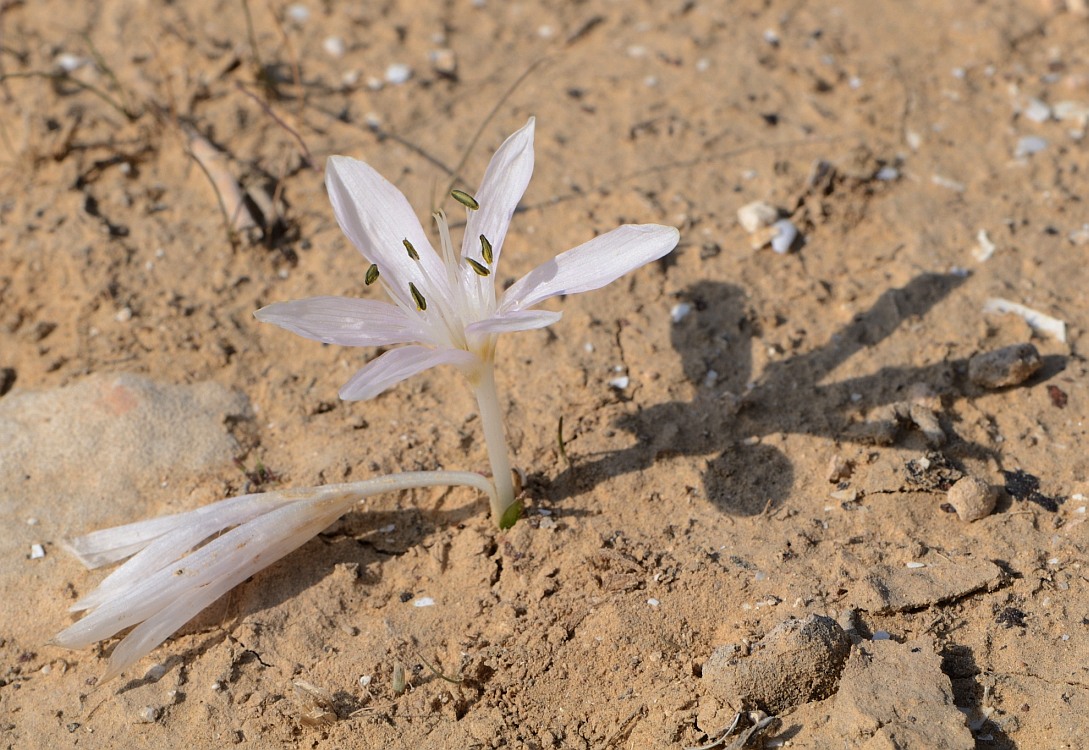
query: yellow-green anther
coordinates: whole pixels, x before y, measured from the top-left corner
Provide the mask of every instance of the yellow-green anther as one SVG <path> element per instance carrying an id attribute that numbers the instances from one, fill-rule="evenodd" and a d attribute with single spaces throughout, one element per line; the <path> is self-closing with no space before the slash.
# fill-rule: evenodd
<path id="1" fill-rule="evenodd" d="M 471 210 L 478 210 L 480 206 L 474 197 L 463 191 L 455 189 L 451 191 L 451 196 L 457 201 Z"/>
<path id="2" fill-rule="evenodd" d="M 482 255 L 486 263 L 490 266 L 493 262 L 493 249 L 489 240 L 482 234 L 479 237 L 481 245 Z"/>
<path id="3" fill-rule="evenodd" d="M 425 298 L 418 290 L 412 282 L 409 282 L 409 287 L 410 293 L 416 305 L 418 311 L 426 311 L 427 307 L 427 303 Z"/>
<path id="4" fill-rule="evenodd" d="M 465 259 L 474 271 L 480 276 L 485 277 L 490 275 L 490 271 L 486 266 L 471 258 L 467 258 Z"/>
<path id="5" fill-rule="evenodd" d="M 419 261 L 420 258 L 418 252 L 407 238 L 402 241 L 405 247 L 410 258 L 415 261 Z"/>
<path id="6" fill-rule="evenodd" d="M 380 273 L 377 264 L 372 264 L 368 269 L 365 276 L 365 284 L 368 286 L 372 285 L 379 277 Z"/>

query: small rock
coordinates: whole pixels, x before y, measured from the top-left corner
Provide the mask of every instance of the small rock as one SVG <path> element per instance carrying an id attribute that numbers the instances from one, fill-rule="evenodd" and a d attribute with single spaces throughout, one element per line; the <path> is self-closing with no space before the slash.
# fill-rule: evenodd
<path id="1" fill-rule="evenodd" d="M 834 692 L 842 669 L 850 653 L 851 641 L 841 627 L 831 618 L 812 614 L 804 620 L 789 618 L 778 625 L 756 644 L 749 656 L 743 656 L 736 644 L 718 647 L 703 665 L 702 678 L 719 697 L 739 708 L 756 708 L 775 714 L 809 701 L 824 699 Z"/>
<path id="2" fill-rule="evenodd" d="M 1008 346 L 991 352 L 974 355 L 969 362 L 969 378 L 975 385 L 989 389 L 996 389 L 1020 384 L 1037 372 L 1042 364 L 1039 354 L 1035 346 L 1029 343 Z"/>
<path id="3" fill-rule="evenodd" d="M 779 212 L 774 206 L 762 201 L 755 201 L 739 208 L 737 212 L 738 221 L 747 233 L 752 234 L 763 228 L 768 227 L 775 223 L 779 217 Z"/>
<path id="4" fill-rule="evenodd" d="M 323 48 L 326 53 L 332 57 L 337 58 L 343 57 L 346 52 L 346 44 L 342 38 L 337 36 L 328 36 L 323 42 Z"/>
<path id="5" fill-rule="evenodd" d="M 390 84 L 396 85 L 403 84 L 411 79 L 413 72 L 411 67 L 405 64 L 399 63 L 393 63 L 388 66 L 385 72 L 385 81 Z"/>
<path id="6" fill-rule="evenodd" d="M 830 721 L 816 732 L 814 747 L 915 750 L 970 750 L 976 746 L 963 714 L 954 706 L 954 696 L 950 679 L 942 672 L 942 660 L 930 638 L 924 637 L 905 643 L 876 639 L 855 650 L 844 669 Z"/>
<path id="7" fill-rule="evenodd" d="M 456 55 L 453 50 L 444 48 L 431 51 L 429 57 L 432 68 L 438 75 L 453 79 L 457 79 L 457 60 Z"/>
<path id="8" fill-rule="evenodd" d="M 997 488 L 978 478 L 970 475 L 959 479 L 950 489 L 947 494 L 947 500 L 953 507 L 962 521 L 972 522 L 988 516 L 994 509 L 996 504 L 998 495 Z"/>
<path id="9" fill-rule="evenodd" d="M 835 454 L 830 460 L 828 465 L 827 480 L 831 483 L 835 484 L 848 479 L 852 476 L 854 465 L 852 461 L 844 458 L 840 454 Z"/>
<path id="10" fill-rule="evenodd" d="M 1044 138 L 1037 136 L 1024 136 L 1018 140 L 1014 153 L 1014 158 L 1022 158 L 1036 154 L 1045 150 L 1048 144 Z"/>
<path id="11" fill-rule="evenodd" d="M 153 706 L 147 705 L 140 709 L 138 713 L 138 723 L 153 723 L 158 720 L 160 713 L 159 709 Z"/>
<path id="12" fill-rule="evenodd" d="M 771 243 L 772 250 L 779 254 L 785 254 L 790 251 L 798 237 L 798 231 L 795 225 L 789 220 L 784 219 L 776 222 L 772 227 L 778 230 L 776 235 L 772 238 Z"/>

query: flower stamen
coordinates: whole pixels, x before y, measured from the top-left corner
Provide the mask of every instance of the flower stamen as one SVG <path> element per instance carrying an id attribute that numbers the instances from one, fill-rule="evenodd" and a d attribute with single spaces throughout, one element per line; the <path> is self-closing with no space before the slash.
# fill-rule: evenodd
<path id="1" fill-rule="evenodd" d="M 451 191 L 451 196 L 457 201 L 471 210 L 477 210 L 481 207 L 474 197 L 463 191 L 455 189 Z"/>
<path id="2" fill-rule="evenodd" d="M 482 234 L 479 236 L 481 247 L 482 257 L 489 267 L 493 264 L 493 250 L 491 242 Z"/>
<path id="3" fill-rule="evenodd" d="M 402 241 L 405 247 L 410 258 L 415 261 L 419 261 L 420 257 L 418 253 L 410 241 L 407 238 Z"/>
<path id="4" fill-rule="evenodd" d="M 427 308 L 427 302 L 423 295 L 419 292 L 414 283 L 410 282 L 408 284 L 410 293 L 416 305 L 417 311 L 424 312 Z"/>
<path id="5" fill-rule="evenodd" d="M 466 257 L 465 259 L 475 273 L 482 277 L 487 277 L 491 273 L 490 269 L 477 261 L 471 258 Z"/>
<path id="6" fill-rule="evenodd" d="M 377 264 L 372 264 L 368 269 L 365 275 L 365 285 L 369 286 L 379 279 L 380 273 Z"/>

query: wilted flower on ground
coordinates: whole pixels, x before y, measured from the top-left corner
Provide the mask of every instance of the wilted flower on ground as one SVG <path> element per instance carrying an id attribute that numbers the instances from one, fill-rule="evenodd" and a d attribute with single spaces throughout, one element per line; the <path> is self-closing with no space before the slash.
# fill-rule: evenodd
<path id="1" fill-rule="evenodd" d="M 364 366 L 339 391 L 344 400 L 363 400 L 375 397 L 398 382 L 436 365 L 454 365 L 467 377 L 477 396 L 498 498 L 492 514 L 504 526 L 510 525 L 514 496 L 503 425 L 493 379 L 497 334 L 543 327 L 560 320 L 561 313 L 532 309 L 547 298 L 594 290 L 671 251 L 680 239 L 676 228 L 657 225 L 625 225 L 556 256 L 523 277 L 500 295 L 495 290 L 495 276 L 510 221 L 533 171 L 533 118 L 505 141 L 492 158 L 475 197 L 456 190 L 453 196 L 467 207 L 467 224 L 460 251 L 455 250 L 444 211 L 434 212 L 442 254 L 436 253 L 402 192 L 365 163 L 348 157 L 332 157 L 327 164 L 326 183 L 339 226 L 371 265 L 365 275 L 366 284 L 381 283 L 392 302 L 328 296 L 272 304 L 256 312 L 257 317 L 314 340 L 349 346 L 401 346 L 386 352 Z"/>
<path id="2" fill-rule="evenodd" d="M 104 580 L 98 587 L 71 607 L 71 611 L 88 611 L 84 617 L 54 637 L 55 644 L 80 649 L 135 626 L 114 650 L 102 682 L 107 682 L 150 651 L 230 589 L 304 544 L 365 498 L 378 493 L 424 487 L 460 485 L 472 486 L 492 496 L 492 483 L 478 473 L 433 471 L 397 474 L 350 484 L 252 494 L 231 498 L 188 512 L 94 532 L 69 542 L 69 549 L 90 569 L 132 557 Z"/>

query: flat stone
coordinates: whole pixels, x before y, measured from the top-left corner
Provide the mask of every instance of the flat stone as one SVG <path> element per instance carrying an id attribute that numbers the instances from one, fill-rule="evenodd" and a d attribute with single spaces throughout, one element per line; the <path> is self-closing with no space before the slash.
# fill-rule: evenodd
<path id="1" fill-rule="evenodd" d="M 933 554 L 922 567 L 896 568 L 885 565 L 874 566 L 853 592 L 852 605 L 872 613 L 883 614 L 923 608 L 962 597 L 995 585 L 1001 581 L 1002 573 L 998 566 L 988 560 L 967 558 L 960 558 L 953 564 Z"/>
<path id="2" fill-rule="evenodd" d="M 831 719 L 821 734 L 834 739 L 833 747 L 872 750 L 972 750 L 976 744 L 963 714 L 954 706 L 950 679 L 941 671 L 941 659 L 928 636 L 899 644 L 893 640 L 865 641 L 855 646 L 842 672 Z M 823 741 L 815 745 L 824 747 Z"/>
<path id="3" fill-rule="evenodd" d="M 969 378 L 974 384 L 983 388 L 994 389 L 1018 385 L 1026 380 L 1038 371 L 1043 363 L 1035 346 L 1029 343 L 1022 343 L 975 355 L 969 361 Z"/>

